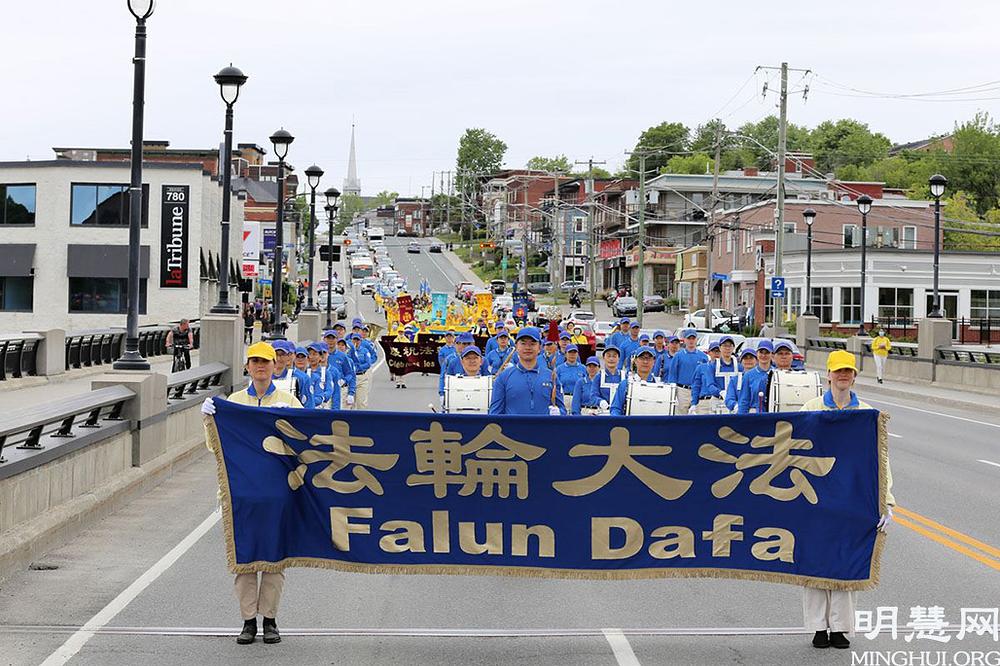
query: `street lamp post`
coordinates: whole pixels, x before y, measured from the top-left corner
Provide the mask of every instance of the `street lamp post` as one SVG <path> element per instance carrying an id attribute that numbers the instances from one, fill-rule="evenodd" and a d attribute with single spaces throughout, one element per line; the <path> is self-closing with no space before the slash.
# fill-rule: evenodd
<path id="1" fill-rule="evenodd" d="M 935 200 L 934 217 L 934 244 L 933 267 L 933 295 L 932 310 L 927 317 L 934 318 L 942 318 L 944 314 L 941 309 L 939 290 L 939 266 L 940 244 L 940 200 L 945 190 L 948 181 L 942 174 L 935 174 L 930 177 L 929 181 L 930 191 Z"/>
<path id="2" fill-rule="evenodd" d="M 320 167 L 313 165 L 305 170 L 310 191 L 310 216 L 308 242 L 308 276 L 307 303 L 303 309 L 307 311 L 318 311 L 313 301 L 314 283 L 314 265 L 316 213 L 316 190 L 324 172 Z"/>
<path id="3" fill-rule="evenodd" d="M 872 204 L 872 198 L 863 193 L 856 201 L 859 211 L 862 216 L 861 249 L 861 278 L 860 301 L 860 317 L 858 335 L 866 335 L 865 322 L 866 263 L 867 231 L 867 216 L 871 210 Z"/>
<path id="4" fill-rule="evenodd" d="M 282 128 L 269 137 L 278 160 L 277 171 L 277 190 L 275 244 L 272 277 L 272 330 L 269 339 L 284 339 L 282 286 L 284 257 L 284 240 L 283 236 L 284 212 L 284 160 L 287 155 L 290 144 L 294 141 L 294 137 L 287 131 Z"/>
<path id="5" fill-rule="evenodd" d="M 809 316 L 815 316 L 812 306 L 813 305 L 811 287 L 812 242 L 812 226 L 817 214 L 813 208 L 808 208 L 803 211 L 803 217 L 807 226 L 807 255 L 806 278 L 806 307 L 804 315 Z"/>
<path id="6" fill-rule="evenodd" d="M 239 312 L 234 304 L 229 303 L 229 280 L 228 269 L 230 261 L 229 253 L 230 237 L 232 138 L 233 134 L 233 108 L 238 98 L 241 87 L 248 78 L 243 72 L 231 64 L 218 72 L 214 77 L 215 82 L 219 85 L 221 97 L 226 105 L 224 137 L 224 161 L 220 166 L 223 193 L 222 204 L 221 237 L 220 264 L 225 272 L 225 277 L 219 276 L 219 301 L 210 311 L 215 314 L 234 314 Z"/>
<path id="7" fill-rule="evenodd" d="M 125 349 L 121 357 L 112 366 L 119 370 L 150 370 L 150 364 L 139 351 L 138 330 L 140 286 L 140 243 L 142 200 L 142 171 L 143 123 L 146 35 L 146 21 L 153 13 L 156 0 L 128 0 L 128 8 L 136 20 L 134 60 L 132 135 L 130 162 L 131 174 L 129 193 L 129 258 L 127 292 L 127 315 Z"/>
<path id="8" fill-rule="evenodd" d="M 333 228 L 338 210 L 338 205 L 337 203 L 340 193 L 334 186 L 326 190 L 324 194 L 326 198 L 327 204 L 325 208 L 327 214 L 328 232 L 327 293 L 326 316 L 326 329 L 329 330 L 333 327 L 332 316 L 332 291 L 333 253 L 332 249 L 333 245 Z"/>

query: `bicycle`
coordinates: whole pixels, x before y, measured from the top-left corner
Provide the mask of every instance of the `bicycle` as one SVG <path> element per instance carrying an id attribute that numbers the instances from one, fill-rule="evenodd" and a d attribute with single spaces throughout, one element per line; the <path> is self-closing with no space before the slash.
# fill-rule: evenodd
<path id="1" fill-rule="evenodd" d="M 171 372 L 174 373 L 183 371 L 190 368 L 190 357 L 189 353 L 191 348 L 188 344 L 175 344 L 172 347 L 173 359 Z"/>

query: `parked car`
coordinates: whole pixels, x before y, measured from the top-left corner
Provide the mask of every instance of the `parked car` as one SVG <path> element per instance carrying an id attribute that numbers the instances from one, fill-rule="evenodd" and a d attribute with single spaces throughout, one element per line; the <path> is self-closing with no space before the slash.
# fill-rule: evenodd
<path id="1" fill-rule="evenodd" d="M 571 292 L 579 290 L 586 290 L 587 287 L 585 282 L 577 280 L 564 280 L 558 287 L 559 292 Z"/>
<path id="2" fill-rule="evenodd" d="M 733 339 L 736 351 L 740 350 L 746 338 L 742 335 L 738 334 L 732 334 L 717 332 L 699 332 L 698 337 L 697 348 L 707 352 L 709 346 L 711 342 L 718 340 L 725 336 L 731 337 Z"/>
<path id="3" fill-rule="evenodd" d="M 638 302 L 634 297 L 628 296 L 618 296 L 612 305 L 612 313 L 614 317 L 633 316 L 637 315 Z"/>
<path id="4" fill-rule="evenodd" d="M 415 241 L 411 241 L 407 246 L 407 253 L 420 253 L 420 244 Z"/>
<path id="5" fill-rule="evenodd" d="M 493 312 L 499 314 L 504 315 L 513 309 L 513 297 L 508 294 L 501 294 L 499 295 L 494 295 L 493 302 Z"/>
<path id="6" fill-rule="evenodd" d="M 738 325 L 739 318 L 735 316 L 732 312 L 722 309 L 712 308 L 712 330 L 721 330 L 724 325 L 731 329 L 735 329 Z M 705 324 L 705 309 L 700 309 L 691 314 L 684 315 L 684 327 L 690 328 L 694 328 L 702 330 L 707 328 Z"/>
<path id="7" fill-rule="evenodd" d="M 551 282 L 535 282 L 527 284 L 527 290 L 529 293 L 538 295 L 545 294 L 552 294 L 552 286 Z"/>
<path id="8" fill-rule="evenodd" d="M 338 320 L 346 319 L 347 313 L 347 304 L 346 297 L 342 294 L 335 293 L 331 295 L 329 302 L 331 310 Z M 320 311 L 325 312 L 327 308 L 327 292 L 323 291 L 318 297 L 316 306 Z"/>
<path id="9" fill-rule="evenodd" d="M 443 253 L 443 244 L 436 242 L 430 244 L 428 248 L 428 252 L 433 253 Z"/>
<path id="10" fill-rule="evenodd" d="M 463 298 L 463 295 L 466 290 L 472 288 L 472 283 L 467 281 L 457 283 L 455 291 L 455 298 Z"/>
<path id="11" fill-rule="evenodd" d="M 745 338 L 741 344 L 737 348 L 737 354 L 745 348 L 751 348 L 756 349 L 757 344 L 763 340 L 771 340 L 773 344 L 782 339 L 790 343 L 792 347 L 793 355 L 792 369 L 797 370 L 805 370 L 804 356 L 794 343 L 788 339 L 776 338 L 752 337 L 750 338 Z"/>
<path id="12" fill-rule="evenodd" d="M 665 301 L 661 295 L 655 294 L 651 294 L 643 296 L 643 312 L 664 312 L 666 308 Z"/>
<path id="13" fill-rule="evenodd" d="M 497 295 L 504 294 L 506 289 L 506 282 L 501 279 L 495 279 L 490 281 L 490 289 L 493 294 Z"/>
<path id="14" fill-rule="evenodd" d="M 580 310 L 575 310 L 570 312 L 567 318 L 569 321 L 576 322 L 592 322 L 596 320 L 596 314 L 590 311 Z"/>
<path id="15" fill-rule="evenodd" d="M 605 321 L 597 321 L 592 323 L 597 346 L 603 347 L 606 337 L 612 333 L 616 327 L 615 322 Z"/>

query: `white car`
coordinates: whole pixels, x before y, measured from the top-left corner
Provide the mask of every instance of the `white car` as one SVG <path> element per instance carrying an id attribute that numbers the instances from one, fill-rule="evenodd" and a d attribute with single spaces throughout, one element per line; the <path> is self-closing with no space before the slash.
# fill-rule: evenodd
<path id="1" fill-rule="evenodd" d="M 698 336 L 697 348 L 707 352 L 711 342 L 719 340 L 725 336 L 732 338 L 734 342 L 735 349 L 739 349 L 746 338 L 743 335 L 735 334 L 701 332 Z"/>
<path id="2" fill-rule="evenodd" d="M 570 312 L 567 318 L 569 321 L 590 322 L 594 322 L 596 319 L 596 314 L 590 311 L 578 310 Z"/>
<path id="3" fill-rule="evenodd" d="M 502 312 L 510 312 L 513 308 L 513 299 L 512 295 L 502 294 L 504 295 L 495 295 L 493 299 L 493 313 Z"/>
<path id="4" fill-rule="evenodd" d="M 726 323 L 731 329 L 735 329 L 738 325 L 738 318 L 731 311 L 715 308 L 712 311 L 712 323 L 713 329 L 719 327 Z M 705 309 L 699 309 L 693 313 L 685 314 L 683 326 L 686 328 L 706 329 L 705 320 Z"/>

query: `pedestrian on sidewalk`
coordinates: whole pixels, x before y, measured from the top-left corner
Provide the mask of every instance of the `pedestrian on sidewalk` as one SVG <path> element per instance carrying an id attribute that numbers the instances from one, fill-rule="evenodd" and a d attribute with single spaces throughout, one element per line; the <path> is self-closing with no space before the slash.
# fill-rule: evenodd
<path id="1" fill-rule="evenodd" d="M 872 341 L 871 348 L 876 369 L 876 379 L 879 384 L 883 383 L 884 370 L 886 361 L 892 345 L 884 330 L 880 329 L 877 336 Z"/>

